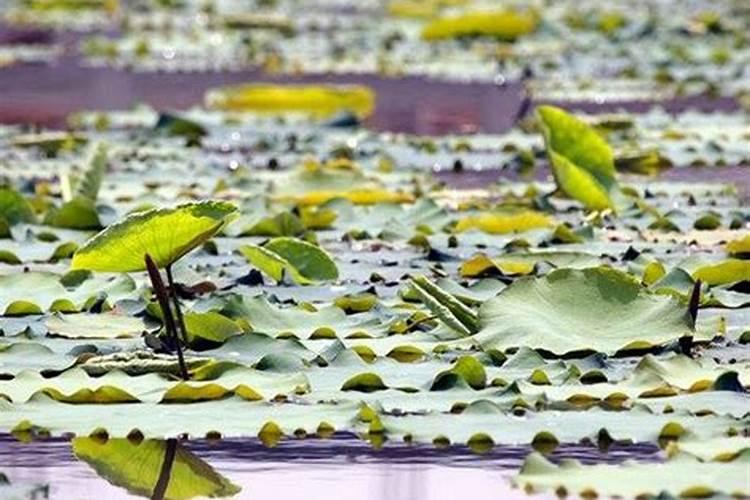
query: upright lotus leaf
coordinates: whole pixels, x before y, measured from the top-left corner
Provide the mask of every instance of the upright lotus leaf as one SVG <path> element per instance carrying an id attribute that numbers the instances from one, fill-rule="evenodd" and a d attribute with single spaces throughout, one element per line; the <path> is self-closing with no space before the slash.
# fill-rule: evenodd
<path id="1" fill-rule="evenodd" d="M 93 145 L 86 161 L 86 165 L 80 178 L 74 179 L 67 177 L 67 182 L 63 183 L 63 197 L 66 202 L 78 198 L 84 198 L 92 201 L 96 201 L 107 168 L 108 156 L 107 146 L 101 142 Z"/>
<path id="2" fill-rule="evenodd" d="M 602 210 L 614 207 L 612 194 L 617 185 L 613 154 L 610 145 L 590 126 L 559 108 L 551 106 L 540 106 L 537 110 L 554 177 L 559 188 L 569 196 L 579 201 L 591 210 Z"/>
<path id="3" fill-rule="evenodd" d="M 534 13 L 508 10 L 494 12 L 470 12 L 459 16 L 438 18 L 426 24 L 421 35 L 424 40 L 433 41 L 456 38 L 481 36 L 494 38 L 506 41 L 513 41 L 536 30 L 538 19 Z"/>
<path id="4" fill-rule="evenodd" d="M 250 244 L 242 246 L 238 249 L 248 260 L 253 265 L 277 281 L 281 281 L 287 272 L 298 284 L 307 284 L 318 281 L 334 280 L 338 278 L 338 270 L 334 261 L 323 249 L 306 241 L 291 237 L 278 237 L 269 241 L 262 246 Z"/>
<path id="5" fill-rule="evenodd" d="M 514 481 L 517 485 L 541 491 L 548 490 L 566 491 L 572 495 L 590 498 L 603 497 L 652 498 L 658 497 L 703 498 L 715 496 L 740 498 L 750 496 L 750 485 L 748 481 L 748 464 L 750 453 L 745 452 L 730 462 L 702 462 L 689 454 L 679 454 L 664 463 L 637 463 L 584 465 L 574 460 L 567 460 L 556 466 L 541 455 L 534 453 L 528 457 Z"/>
<path id="6" fill-rule="evenodd" d="M 9 186 L 0 186 L 0 238 L 6 238 L 10 236 L 10 227 L 19 223 L 33 223 L 35 219 L 34 213 L 32 207 L 24 197 Z"/>
<path id="7" fill-rule="evenodd" d="M 672 297 L 652 294 L 642 287 L 635 278 L 625 273 L 604 267 L 579 270 L 567 269 L 556 270 L 540 278 L 523 278 L 516 281 L 480 308 L 481 331 L 474 337 L 483 348 L 504 350 L 525 346 L 561 355 L 568 353 L 596 351 L 611 354 L 621 351 L 647 349 L 694 335 L 691 319 L 685 307 Z"/>
<path id="8" fill-rule="evenodd" d="M 81 176 L 76 179 L 64 174 L 61 181 L 64 202 L 60 207 L 51 207 L 45 215 L 44 223 L 51 226 L 63 228 L 82 230 L 100 229 L 102 225 L 97 211 L 96 200 L 107 166 L 108 157 L 107 148 L 103 143 L 97 143 L 92 146 Z"/>
<path id="9" fill-rule="evenodd" d="M 230 221 L 236 210 L 235 206 L 228 202 L 216 201 L 204 201 L 181 205 L 174 208 L 154 209 L 129 215 L 125 219 L 110 226 L 86 242 L 74 255 L 71 264 L 72 269 L 87 269 L 95 271 L 116 272 L 129 272 L 145 270 L 144 255 L 149 254 L 160 268 L 171 265 L 181 257 L 209 239 Z"/>
<path id="10" fill-rule="evenodd" d="M 208 90 L 205 100 L 209 108 L 231 111 L 250 111 L 268 113 L 304 112 L 319 118 L 326 118 L 342 111 L 349 111 L 362 118 L 372 113 L 375 101 L 375 94 L 370 88 L 362 86 L 345 86 L 323 85 L 316 86 L 251 84 Z"/>
<path id="11" fill-rule="evenodd" d="M 99 439 L 88 437 L 79 437 L 72 440 L 72 451 L 78 459 L 87 463 L 103 478 L 112 484 L 124 488 L 132 494 L 154 498 L 159 484 L 166 484 L 161 498 L 173 500 L 214 497 L 227 497 L 239 494 L 240 488 L 218 473 L 210 466 L 174 440 L 109 439 L 103 442 Z"/>

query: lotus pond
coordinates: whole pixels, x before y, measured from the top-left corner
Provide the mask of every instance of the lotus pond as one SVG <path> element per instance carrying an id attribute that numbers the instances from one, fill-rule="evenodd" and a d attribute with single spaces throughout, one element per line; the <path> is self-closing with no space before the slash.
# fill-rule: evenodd
<path id="1" fill-rule="evenodd" d="M 638 1 L 606 8 L 595 2 L 531 2 L 498 6 L 462 0 L 367 2 L 320 0 L 301 6 L 293 0 L 254 1 L 252 14 L 238 1 L 17 0 L 2 5 L 0 82 L 7 96 L 1 110 L 0 155 L 0 498 L 329 498 L 332 492 L 352 499 L 456 499 L 457 492 L 477 498 L 626 497 L 750 497 L 750 170 L 750 119 L 744 109 L 749 12 L 741 1 L 692 2 L 676 15 L 674 1 Z M 47 87 L 56 73 L 70 84 L 57 95 Z"/>

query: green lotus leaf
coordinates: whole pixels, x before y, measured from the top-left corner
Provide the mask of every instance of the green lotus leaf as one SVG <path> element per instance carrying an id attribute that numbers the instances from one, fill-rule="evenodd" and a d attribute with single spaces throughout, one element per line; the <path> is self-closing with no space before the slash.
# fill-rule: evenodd
<path id="1" fill-rule="evenodd" d="M 668 455 L 673 456 L 683 453 L 696 457 L 703 461 L 728 462 L 735 460 L 741 455 L 750 451 L 750 437 L 744 436 L 735 436 L 731 437 L 720 437 L 704 440 L 692 439 L 683 439 L 671 443 L 667 448 Z"/>
<path id="2" fill-rule="evenodd" d="M 211 347 L 222 344 L 232 337 L 242 333 L 241 327 L 234 321 L 216 312 L 197 313 L 193 312 L 189 312 L 184 315 L 184 320 L 188 335 L 188 339 L 191 346 L 195 349 L 202 347 Z"/>
<path id="3" fill-rule="evenodd" d="M 254 332 L 262 333 L 275 337 L 294 337 L 302 339 L 330 339 L 335 337 L 342 338 L 383 337 L 387 332 L 387 328 L 377 315 L 368 312 L 348 315 L 340 308 L 333 306 L 324 307 L 314 312 L 301 307 L 281 307 L 270 304 L 264 297 L 241 297 L 235 296 L 230 299 L 221 311 L 225 315 L 235 319 L 244 318 L 250 325 Z"/>
<path id="4" fill-rule="evenodd" d="M 73 339 L 108 339 L 140 337 L 143 333 L 155 329 L 145 324 L 144 319 L 106 313 L 98 314 L 78 313 L 80 314 L 57 314 L 49 317 L 44 321 L 49 335 Z"/>
<path id="5" fill-rule="evenodd" d="M 342 385 L 341 390 L 344 391 L 354 391 L 367 393 L 379 391 L 387 389 L 387 387 L 382 380 L 376 373 L 361 373 L 350 378 Z"/>
<path id="6" fill-rule="evenodd" d="M 475 229 L 490 234 L 499 234 L 516 233 L 528 231 L 535 229 L 546 228 L 553 226 L 554 222 L 552 218 L 545 214 L 538 212 L 527 210 L 522 211 L 502 212 L 487 212 L 469 216 L 459 219 L 455 227 L 455 231 L 459 233 L 466 231 Z"/>
<path id="7" fill-rule="evenodd" d="M 122 365 L 111 364 L 115 368 L 99 376 L 91 376 L 87 370 L 92 367 L 76 367 L 56 376 L 48 378 L 31 371 L 22 371 L 11 380 L 0 380 L 0 393 L 13 402 L 24 403 L 42 393 L 57 401 L 96 404 L 112 404 L 126 402 L 157 403 L 188 403 L 218 399 L 234 395 L 247 400 L 257 400 L 307 391 L 309 383 L 305 375 L 298 373 L 275 373 L 256 370 L 242 366 L 231 366 L 224 370 L 212 368 L 205 364 L 199 365 L 194 359 L 190 362 L 196 373 L 196 379 L 184 382 L 171 380 L 168 376 L 170 367 L 156 374 L 153 359 L 143 358 L 139 363 L 152 368 L 144 374 L 131 376 L 122 371 Z M 128 370 L 137 373 L 132 365 Z M 98 374 L 101 370 L 89 370 Z"/>
<path id="8" fill-rule="evenodd" d="M 169 266 L 181 257 L 209 239 L 227 224 L 236 211 L 235 206 L 227 202 L 205 201 L 181 205 L 175 208 L 156 209 L 133 214 L 103 230 L 85 243 L 74 255 L 71 264 L 71 269 L 87 269 L 95 271 L 124 272 L 141 271 L 145 269 L 144 256 L 149 254 L 158 266 L 163 267 Z"/>
<path id="9" fill-rule="evenodd" d="M 476 358 L 469 356 L 462 356 L 456 362 L 452 368 L 437 375 L 431 387 L 431 390 L 443 390 L 451 388 L 455 386 L 454 378 L 459 378 L 465 382 L 469 387 L 476 390 L 483 389 L 486 385 L 487 377 L 484 367 Z"/>
<path id="10" fill-rule="evenodd" d="M 99 218 L 94 201 L 85 197 L 80 196 L 74 198 L 57 208 L 51 208 L 45 216 L 44 221 L 45 224 L 55 227 L 71 229 L 88 230 L 100 229 L 102 225 Z"/>
<path id="11" fill-rule="evenodd" d="M 726 245 L 726 249 L 729 254 L 733 256 L 742 257 L 750 257 L 750 232 L 743 237 L 729 241 Z"/>
<path id="12" fill-rule="evenodd" d="M 533 273 L 539 264 L 545 263 L 555 267 L 579 269 L 596 266 L 603 260 L 598 256 L 590 253 L 558 250 L 536 251 L 507 253 L 501 256 L 492 258 L 483 253 L 479 253 L 462 263 L 459 269 L 462 276 L 471 278 L 496 274 L 503 275 L 527 275 Z"/>
<path id="13" fill-rule="evenodd" d="M 533 454 L 528 457 L 514 481 L 517 485 L 538 490 L 563 490 L 571 494 L 584 496 L 655 497 L 665 494 L 674 497 L 704 498 L 711 496 L 747 496 L 750 492 L 747 481 L 747 470 L 750 454 L 745 452 L 733 461 L 726 463 L 717 462 L 705 463 L 687 454 L 680 454 L 661 464 L 639 463 L 583 465 L 575 460 L 567 460 L 557 466 L 538 454 Z"/>
<path id="14" fill-rule="evenodd" d="M 68 292 L 59 281 L 59 277 L 53 273 L 41 272 L 28 272 L 0 276 L 0 312 L 6 315 L 37 314 L 47 310 L 53 309 L 56 303 L 60 305 L 64 301 L 70 302 Z"/>
<path id="15" fill-rule="evenodd" d="M 236 397 L 186 404 L 163 404 L 151 403 L 98 405 L 94 404 L 80 404 L 74 405 L 57 402 L 42 393 L 26 404 L 16 405 L 0 398 L 0 429 L 7 433 L 24 421 L 48 429 L 53 436 L 68 432 L 86 436 L 96 429 L 104 427 L 111 437 L 127 436 L 136 427 L 147 438 L 164 438 L 186 433 L 195 437 L 217 432 L 226 437 L 255 437 L 267 421 L 272 420 L 278 423 L 285 434 L 292 435 L 296 429 L 304 429 L 310 434 L 315 433 L 322 421 L 338 430 L 356 430 L 353 424 L 361 406 L 360 402 L 341 402 L 334 404 L 274 404 L 260 401 L 252 402 Z"/>
<path id="16" fill-rule="evenodd" d="M 170 113 L 160 113 L 158 120 L 154 127 L 155 131 L 161 131 L 170 136 L 183 137 L 187 140 L 188 145 L 198 144 L 200 139 L 208 133 L 204 126 L 183 116 Z"/>
<path id="17" fill-rule="evenodd" d="M 429 443 L 439 436 L 445 436 L 453 443 L 467 443 L 477 432 L 487 434 L 494 442 L 512 445 L 529 445 L 540 432 L 552 433 L 560 443 L 576 443 L 586 438 L 596 441 L 602 428 L 615 440 L 656 441 L 666 425 L 678 425 L 687 433 L 701 440 L 717 436 L 728 431 L 736 423 L 736 419 L 723 416 L 698 417 L 680 414 L 656 414 L 644 409 L 616 412 L 617 418 L 612 418 L 612 412 L 594 408 L 583 411 L 559 411 L 551 410 L 526 413 L 523 418 L 518 418 L 505 406 L 486 399 L 478 399 L 465 406 L 460 413 L 427 412 L 402 415 L 381 414 L 380 419 L 386 434 L 395 439 L 408 435 L 416 442 Z M 449 394 L 454 391 L 442 391 L 434 394 Z"/>
<path id="18" fill-rule="evenodd" d="M 590 126 L 559 108 L 551 106 L 540 106 L 537 110 L 553 172 L 558 187 L 569 196 L 579 201 L 586 207 L 593 210 L 602 210 L 613 207 L 612 192 L 617 187 L 616 174 L 612 150 L 605 140 Z"/>
<path id="19" fill-rule="evenodd" d="M 443 321 L 446 325 L 465 336 L 476 332 L 479 326 L 477 313 L 452 295 L 433 283 L 423 276 L 419 276 L 411 279 L 410 284 L 412 289 L 416 292 L 420 299 L 432 313 Z"/>
<path id="20" fill-rule="evenodd" d="M 318 281 L 334 280 L 338 278 L 338 270 L 334 261 L 323 249 L 306 241 L 289 237 L 279 237 L 269 241 L 262 246 L 247 244 L 238 249 L 248 260 L 253 265 L 278 282 L 282 281 L 285 273 L 289 274 L 297 284 L 308 284 Z"/>
<path id="21" fill-rule="evenodd" d="M 232 236 L 264 236 L 268 237 L 297 236 L 304 232 L 305 227 L 299 217 L 289 212 L 283 212 L 272 216 L 258 216 L 254 214 L 242 215 L 232 226 Z"/>
<path id="22" fill-rule="evenodd" d="M 507 41 L 512 41 L 535 31 L 539 21 L 535 13 L 509 10 L 490 12 L 470 12 L 454 17 L 443 17 L 435 19 L 425 25 L 421 35 L 424 40 L 432 41 L 456 38 L 478 36 L 489 37 Z"/>
<path id="23" fill-rule="evenodd" d="M 692 275 L 694 279 L 702 281 L 710 285 L 720 285 L 750 280 L 750 261 L 739 259 L 730 258 L 717 262 L 705 263 L 692 269 Z"/>
<path id="24" fill-rule="evenodd" d="M 20 194 L 8 186 L 0 186 L 0 238 L 6 238 L 10 236 L 10 227 L 19 223 L 33 223 L 35 220 L 33 209 L 26 199 Z"/>
<path id="25" fill-rule="evenodd" d="M 607 353 L 652 348 L 683 337 L 692 337 L 694 333 L 690 318 L 685 307 L 673 298 L 649 293 L 632 277 L 622 272 L 602 267 L 581 270 L 559 269 L 541 278 L 524 278 L 517 281 L 484 304 L 480 310 L 481 331 L 474 337 L 482 347 L 503 350 L 516 347 L 527 346 L 560 355 L 575 352 L 597 351 Z"/>
<path id="26" fill-rule="evenodd" d="M 173 500 L 190 499 L 197 497 L 226 497 L 236 495 L 241 489 L 219 474 L 208 464 L 173 440 L 169 441 L 151 439 L 143 440 L 133 440 L 122 438 L 115 438 L 104 441 L 89 437 L 79 437 L 72 440 L 72 448 L 76 458 L 87 463 L 103 478 L 135 495 L 150 497 L 154 495 L 162 473 L 167 482 L 162 498 Z"/>
<path id="27" fill-rule="evenodd" d="M 67 202 L 77 198 L 81 198 L 95 202 L 97 198 L 108 164 L 108 155 L 107 146 L 102 143 L 97 143 L 92 146 L 87 159 L 85 167 L 80 178 L 75 178 L 65 174 L 61 180 L 63 195 L 63 199 Z"/>

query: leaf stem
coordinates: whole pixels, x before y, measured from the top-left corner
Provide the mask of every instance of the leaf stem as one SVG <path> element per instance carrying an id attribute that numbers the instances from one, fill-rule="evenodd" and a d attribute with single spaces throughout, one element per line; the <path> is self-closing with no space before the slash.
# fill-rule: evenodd
<path id="1" fill-rule="evenodd" d="M 173 464 L 175 460 L 178 443 L 177 443 L 176 439 L 170 438 L 165 441 L 165 454 L 159 474 L 158 479 L 151 497 L 151 500 L 164 500 L 171 476 Z"/>
<path id="2" fill-rule="evenodd" d="M 183 341 L 187 347 L 189 341 L 186 327 L 178 296 L 176 287 L 171 269 L 171 265 L 167 265 L 165 268 L 170 292 L 175 309 L 177 320 L 177 324 L 182 335 Z"/>
<path id="3" fill-rule="evenodd" d="M 181 375 L 184 380 L 189 380 L 189 374 L 184 360 L 181 343 L 180 342 L 169 302 L 169 296 L 163 281 L 157 265 L 149 255 L 145 254 L 144 259 L 151 283 L 161 309 L 166 329 L 174 342 L 177 353 L 178 361 Z"/>

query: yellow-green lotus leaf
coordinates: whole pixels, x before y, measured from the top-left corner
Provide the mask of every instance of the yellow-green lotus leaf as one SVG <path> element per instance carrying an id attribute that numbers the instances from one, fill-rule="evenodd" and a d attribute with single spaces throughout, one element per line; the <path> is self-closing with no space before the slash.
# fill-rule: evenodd
<path id="1" fill-rule="evenodd" d="M 186 204 L 173 208 L 154 209 L 129 215 L 121 221 L 110 226 L 86 242 L 73 256 L 71 268 L 110 272 L 131 272 L 145 270 L 144 255 L 149 254 L 159 267 L 166 267 L 210 238 L 229 222 L 236 211 L 236 207 L 230 203 L 218 201 L 204 201 Z"/>
<path id="2" fill-rule="evenodd" d="M 494 38 L 506 41 L 513 41 L 536 30 L 538 23 L 538 18 L 534 13 L 508 10 L 480 12 L 471 12 L 457 16 L 438 18 L 425 25 L 421 35 L 424 40 L 433 41 L 456 38 L 477 36 Z"/>
<path id="3" fill-rule="evenodd" d="M 455 227 L 455 231 L 459 233 L 472 229 L 476 229 L 489 234 L 503 234 L 528 231 L 534 229 L 546 228 L 554 225 L 553 219 L 545 214 L 529 210 L 526 210 L 514 213 L 486 213 L 465 217 L 459 220 Z"/>
<path id="4" fill-rule="evenodd" d="M 540 106 L 537 111 L 555 180 L 559 188 L 569 196 L 579 201 L 588 208 L 594 210 L 602 210 L 614 207 L 611 194 L 616 185 L 615 169 L 612 150 L 608 143 L 589 125 L 559 108 L 551 106 Z"/>
<path id="5" fill-rule="evenodd" d="M 78 459 L 87 463 L 103 478 L 112 484 L 124 488 L 130 493 L 141 496 L 152 497 L 166 460 L 173 453 L 171 469 L 164 498 L 172 500 L 189 499 L 197 497 L 228 497 L 238 493 L 241 489 L 216 472 L 213 468 L 176 442 L 150 439 L 146 440 L 110 439 L 103 442 L 99 439 L 88 437 L 80 437 L 72 440 L 73 452 Z"/>
<path id="6" fill-rule="evenodd" d="M 283 85 L 249 84 L 208 90 L 205 100 L 208 108 L 230 111 L 249 111 L 263 113 L 275 113 L 302 112 L 321 118 L 329 117 L 339 112 L 349 111 L 362 118 L 371 114 L 375 104 L 375 94 L 370 88 L 362 86 L 310 85 Z"/>

